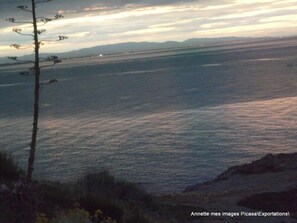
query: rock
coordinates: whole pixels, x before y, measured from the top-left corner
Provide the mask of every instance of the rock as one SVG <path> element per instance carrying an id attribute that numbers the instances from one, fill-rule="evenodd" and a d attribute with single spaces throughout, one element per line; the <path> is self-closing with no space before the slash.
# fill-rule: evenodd
<path id="1" fill-rule="evenodd" d="M 264 157 L 260 159 L 247 164 L 231 167 L 226 171 L 219 175 L 216 179 L 217 180 L 223 180 L 229 178 L 230 176 L 237 175 L 244 175 L 261 174 L 271 172 L 279 172 L 289 170 L 297 170 L 297 153 L 284 154 L 280 153 L 282 154 L 268 154 L 264 156 Z"/>
<path id="2" fill-rule="evenodd" d="M 193 222 L 208 222 L 253 223 L 297 223 L 297 207 L 296 203 L 297 195 L 297 153 L 289 154 L 268 154 L 262 158 L 248 164 L 232 167 L 220 175 L 214 180 L 188 187 L 183 193 L 163 197 L 163 202 L 165 203 L 177 206 L 187 205 L 195 210 L 195 206 L 208 211 L 221 212 L 221 211 L 234 212 L 256 212 L 260 211 L 269 212 L 284 212 L 286 215 L 278 217 L 252 217 L 254 218 L 246 217 L 234 218 L 226 217 L 216 218 L 194 219 Z"/>
<path id="3" fill-rule="evenodd" d="M 275 173 L 292 170 L 297 170 L 297 153 L 289 153 L 287 154 L 282 153 L 278 154 L 268 154 L 261 158 L 257 160 L 250 163 L 231 167 L 221 174 L 216 178 L 214 180 L 190 186 L 185 189 L 184 192 L 195 191 L 201 185 L 206 185 L 211 184 L 216 181 L 226 180 L 234 176 L 242 176 L 260 174 L 271 173 Z"/>

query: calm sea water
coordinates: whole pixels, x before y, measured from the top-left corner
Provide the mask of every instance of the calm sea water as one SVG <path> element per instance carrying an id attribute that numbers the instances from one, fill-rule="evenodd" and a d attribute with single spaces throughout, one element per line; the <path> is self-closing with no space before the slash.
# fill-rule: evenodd
<path id="1" fill-rule="evenodd" d="M 34 176 L 40 179 L 61 180 L 73 180 L 88 172 L 108 169 L 115 175 L 131 181 L 142 183 L 147 190 L 157 193 L 169 193 L 183 190 L 187 186 L 213 178 L 228 167 L 256 159 L 267 153 L 290 152 L 297 150 L 297 41 L 275 45 L 263 46 L 246 45 L 244 49 L 240 47 L 204 50 L 195 49 L 175 52 L 165 55 L 150 53 L 150 57 L 139 59 L 124 55 L 115 59 L 95 59 L 68 61 L 61 65 L 43 72 L 42 77 L 44 81 L 54 78 L 59 80 L 58 84 L 44 85 L 42 89 L 39 137 Z M 22 167 L 26 167 L 32 122 L 33 79 L 19 76 L 18 71 L 24 69 L 20 66 L 0 67 L 0 147 L 12 153 Z"/>

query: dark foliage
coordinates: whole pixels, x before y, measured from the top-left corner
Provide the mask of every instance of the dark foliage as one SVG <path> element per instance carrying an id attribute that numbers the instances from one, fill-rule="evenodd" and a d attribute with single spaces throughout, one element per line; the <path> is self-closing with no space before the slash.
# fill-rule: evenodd
<path id="1" fill-rule="evenodd" d="M 18 180 L 19 176 L 23 174 L 22 170 L 19 168 L 13 159 L 10 153 L 9 155 L 7 152 L 1 151 L 0 154 L 0 184 L 5 183 L 3 184 L 8 184 L 9 182 L 16 181 Z"/>
<path id="2" fill-rule="evenodd" d="M 80 194 L 84 194 L 86 196 L 81 197 L 80 202 L 81 206 L 87 210 L 92 213 L 97 209 L 100 208 L 106 215 L 110 216 L 118 222 L 123 222 L 123 215 L 125 207 L 129 206 L 129 212 L 133 211 L 133 215 L 129 216 L 129 222 L 138 219 L 142 220 L 133 222 L 148 222 L 144 218 L 140 219 L 141 217 L 142 215 L 135 211 L 139 207 L 145 208 L 147 210 L 152 210 L 156 209 L 156 206 L 152 199 L 152 197 L 136 184 L 123 181 L 123 180 L 116 179 L 107 171 L 103 171 L 98 173 L 87 174 L 78 184 L 81 191 Z"/>
<path id="3" fill-rule="evenodd" d="M 2 195 L 2 201 L 4 205 L 3 209 L 5 212 L 5 219 L 10 223 L 26 223 L 33 222 L 37 213 L 41 210 L 43 203 L 40 198 L 39 189 L 39 183 L 31 181 L 29 182 L 24 179 L 20 178 L 17 183 L 14 184 L 11 190 L 7 191 L 3 197 Z"/>
<path id="4" fill-rule="evenodd" d="M 145 191 L 135 184 L 116 179 L 111 175 L 110 175 L 108 171 L 102 171 L 102 172 L 90 174 L 87 174 L 84 178 L 80 183 L 84 189 L 86 194 L 99 194 L 104 195 L 111 198 L 114 198 L 125 201 L 137 201 L 150 202 L 151 198 L 149 194 L 145 192 Z"/>
<path id="5" fill-rule="evenodd" d="M 64 210 L 62 209 L 68 210 L 66 209 L 71 209 L 73 205 L 76 201 L 74 194 L 75 196 L 75 194 L 73 190 L 71 190 L 71 186 L 57 182 L 45 182 L 40 185 L 40 195 L 43 201 L 44 201 L 43 212 L 52 217 L 55 213 L 55 210 L 60 209 Z"/>
<path id="6" fill-rule="evenodd" d="M 138 209 L 137 209 L 133 211 L 132 216 L 128 217 L 125 221 L 125 223 L 149 223 L 149 221 L 142 215 Z"/>
<path id="7" fill-rule="evenodd" d="M 119 223 L 123 222 L 122 217 L 123 219 L 123 210 L 121 206 L 115 201 L 105 196 L 96 196 L 96 197 L 88 195 L 84 197 L 80 198 L 80 205 L 90 213 L 93 213 L 98 209 L 102 210 L 105 215 L 111 217 Z"/>
<path id="8" fill-rule="evenodd" d="M 79 203 L 81 207 L 93 215 L 97 209 L 102 210 L 105 216 L 109 216 L 119 223 L 125 223 L 140 222 L 144 223 L 149 222 L 144 216 L 144 212 L 148 211 L 153 212 L 156 206 L 150 195 L 143 190 L 136 184 L 130 183 L 116 179 L 106 171 L 86 175 L 82 180 L 72 183 L 48 182 L 43 182 L 39 184 L 37 181 L 27 181 L 24 177 L 23 173 L 14 161 L 11 155 L 0 151 L 0 171 L 1 183 L 5 182 L 5 191 L 0 193 L 0 222 L 8 223 L 21 223 L 34 222 L 37 213 L 45 213 L 51 219 L 56 217 L 57 211 L 72 210 L 74 203 Z"/>

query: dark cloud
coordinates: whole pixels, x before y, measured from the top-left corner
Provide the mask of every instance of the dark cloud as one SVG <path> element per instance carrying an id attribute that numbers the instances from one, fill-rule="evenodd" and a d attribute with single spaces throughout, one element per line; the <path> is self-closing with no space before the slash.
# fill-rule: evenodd
<path id="1" fill-rule="evenodd" d="M 174 4 L 181 3 L 196 2 L 199 0 L 82 0 L 53 0 L 53 1 L 45 3 L 46 4 L 45 8 L 40 5 L 40 11 L 43 13 L 48 13 L 52 11 L 62 10 L 67 11 L 77 11 L 82 12 L 85 8 L 96 7 L 100 7 L 108 9 L 120 8 L 124 7 L 128 5 L 134 5 L 135 7 L 150 6 L 154 6 Z M 16 6 L 21 5 L 30 5 L 31 0 L 0 0 L 0 11 L 1 15 L 6 14 L 14 13 L 18 13 L 18 9 L 16 9 Z"/>
<path id="2" fill-rule="evenodd" d="M 112 10 L 117 10 L 123 8 L 127 6 L 140 7 L 154 6 L 175 4 L 180 3 L 196 2 L 199 0 L 82 0 L 53 0 L 53 1 L 41 4 L 38 4 L 38 14 L 45 16 L 51 16 L 59 11 L 63 11 L 68 14 L 79 13 L 90 11 L 97 11 L 97 13 L 105 13 Z M 4 22 L 5 18 L 14 17 L 20 20 L 24 20 L 31 15 L 25 13 L 15 7 L 22 5 L 26 5 L 30 7 L 32 1 L 28 0 L 0 0 L 0 27 L 5 27 L 10 25 Z"/>
<path id="3" fill-rule="evenodd" d="M 82 0 L 54 0 L 42 4 L 38 4 L 38 15 L 40 15 L 51 18 L 59 11 L 67 14 L 67 18 L 75 17 L 78 15 L 76 14 L 93 12 L 97 14 L 104 14 L 108 13 L 112 11 L 120 10 L 126 7 L 138 8 L 152 6 L 171 5 L 171 4 L 195 2 L 202 1 L 200 0 Z M 31 5 L 31 0 L 0 0 L 0 28 L 8 27 L 12 25 L 4 19 L 8 18 L 13 17 L 19 21 L 26 21 L 31 19 L 29 13 L 23 12 L 16 6 L 23 5 L 27 5 L 29 8 Z"/>
<path id="4" fill-rule="evenodd" d="M 86 0 L 82 1 L 80 0 L 64 1 L 60 0 L 56 0 L 52 5 L 51 8 L 62 10 L 66 12 L 75 12 L 80 13 L 88 11 L 96 11 L 99 13 L 106 13 L 113 10 L 118 10 L 129 6 L 132 7 L 138 8 L 152 6 L 170 5 L 180 3 L 198 2 L 200 0 Z"/>

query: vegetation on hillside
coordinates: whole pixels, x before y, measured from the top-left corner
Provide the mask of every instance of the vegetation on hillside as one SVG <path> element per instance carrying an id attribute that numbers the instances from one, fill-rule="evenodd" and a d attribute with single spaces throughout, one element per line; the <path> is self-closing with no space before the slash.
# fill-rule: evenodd
<path id="1" fill-rule="evenodd" d="M 12 156 L 4 152 L 0 152 L 0 223 L 81 223 L 142 223 L 165 222 L 175 222 L 173 221 L 167 221 L 167 217 L 161 213 L 161 209 L 150 195 L 147 193 L 136 184 L 117 179 L 112 176 L 106 171 L 88 174 L 79 180 L 73 183 L 64 183 L 47 181 L 41 182 L 34 181 L 28 182 L 25 177 L 24 173 L 13 160 Z"/>

